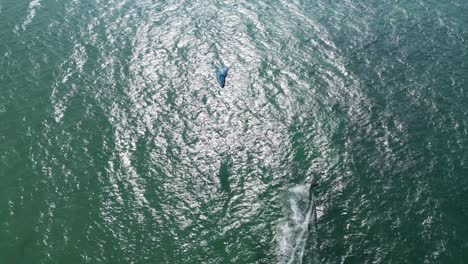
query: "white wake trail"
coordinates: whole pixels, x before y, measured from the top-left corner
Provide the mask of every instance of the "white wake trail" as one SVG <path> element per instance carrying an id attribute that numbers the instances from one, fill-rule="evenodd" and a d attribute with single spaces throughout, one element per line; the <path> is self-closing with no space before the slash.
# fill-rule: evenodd
<path id="1" fill-rule="evenodd" d="M 278 237 L 277 235 L 278 249 L 277 253 L 278 259 L 278 263 L 285 264 L 299 264 L 303 263 L 305 253 L 311 253 L 316 256 L 315 252 L 308 252 L 307 244 L 308 246 L 317 239 L 312 234 L 314 227 L 312 224 L 315 220 L 314 207 L 314 200 L 313 196 L 309 194 L 309 185 L 297 185 L 289 190 L 285 195 L 283 209 L 284 219 L 278 224 Z M 313 239 L 314 241 L 307 241 Z"/>

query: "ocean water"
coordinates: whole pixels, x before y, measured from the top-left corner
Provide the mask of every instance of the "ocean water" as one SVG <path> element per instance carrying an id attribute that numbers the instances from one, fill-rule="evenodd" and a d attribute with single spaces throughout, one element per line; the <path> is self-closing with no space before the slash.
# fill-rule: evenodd
<path id="1" fill-rule="evenodd" d="M 258 1 L 182 0 L 0 0 L 0 263 L 281 263 L 468 263 L 468 2 L 464 0 L 375 1 L 285 0 Z M 230 68 L 224 89 L 219 87 L 214 70 L 223 63 Z"/>

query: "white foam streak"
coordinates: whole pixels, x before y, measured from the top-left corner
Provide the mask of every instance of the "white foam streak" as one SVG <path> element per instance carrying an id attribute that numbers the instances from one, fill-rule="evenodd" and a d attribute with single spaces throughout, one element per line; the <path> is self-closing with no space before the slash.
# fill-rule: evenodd
<path id="1" fill-rule="evenodd" d="M 26 31 L 26 27 L 31 23 L 33 19 L 36 15 L 36 12 L 38 8 L 40 5 L 40 0 L 32 0 L 29 5 L 28 10 L 28 14 L 25 20 L 22 25 L 22 29 Z"/>

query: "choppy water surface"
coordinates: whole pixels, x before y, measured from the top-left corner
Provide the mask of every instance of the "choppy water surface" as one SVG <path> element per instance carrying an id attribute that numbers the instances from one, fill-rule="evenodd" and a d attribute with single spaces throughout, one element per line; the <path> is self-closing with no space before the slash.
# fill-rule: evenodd
<path id="1" fill-rule="evenodd" d="M 468 2 L 462 0 L 444 1 L 215 1 L 92 0 L 88 1 L 0 0 L 0 263 L 468 263 L 468 12 Z M 223 63 L 230 67 L 225 89 L 218 88 L 214 69 Z M 309 191 L 310 182 L 317 182 L 321 185 Z"/>

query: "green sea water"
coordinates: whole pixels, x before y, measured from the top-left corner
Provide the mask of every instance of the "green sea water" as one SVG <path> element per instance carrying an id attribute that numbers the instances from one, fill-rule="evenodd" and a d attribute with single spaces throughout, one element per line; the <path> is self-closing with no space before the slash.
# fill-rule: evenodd
<path id="1" fill-rule="evenodd" d="M 468 263 L 468 2 L 464 0 L 417 1 L 253 0 L 169 0 L 0 0 L 0 263 L 110 263 L 280 263 Z M 220 89 L 214 72 L 223 62 L 229 69 L 225 87 Z M 311 182 L 320 184 L 310 190 Z"/>

